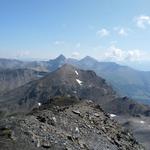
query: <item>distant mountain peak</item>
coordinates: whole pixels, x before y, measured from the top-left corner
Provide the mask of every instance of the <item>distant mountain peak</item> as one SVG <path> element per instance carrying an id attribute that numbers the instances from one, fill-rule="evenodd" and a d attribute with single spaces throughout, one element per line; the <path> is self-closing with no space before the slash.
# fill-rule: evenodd
<path id="1" fill-rule="evenodd" d="M 89 61 L 98 62 L 96 59 L 90 56 L 87 56 L 82 59 L 79 61 Z"/>
<path id="2" fill-rule="evenodd" d="M 62 54 L 59 55 L 59 56 L 54 59 L 56 60 L 66 60 L 66 57 Z"/>
<path id="3" fill-rule="evenodd" d="M 84 59 L 95 59 L 93 57 L 89 56 L 85 56 Z"/>

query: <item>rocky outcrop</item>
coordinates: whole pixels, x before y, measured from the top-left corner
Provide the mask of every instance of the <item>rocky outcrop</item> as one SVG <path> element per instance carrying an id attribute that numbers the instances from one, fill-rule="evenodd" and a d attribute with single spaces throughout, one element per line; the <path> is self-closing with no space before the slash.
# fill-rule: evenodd
<path id="1" fill-rule="evenodd" d="M 144 149 L 133 137 L 131 133 L 121 127 L 120 125 L 110 118 L 110 116 L 103 111 L 99 105 L 96 105 L 90 101 L 80 101 L 74 98 L 62 97 L 58 97 L 48 101 L 48 102 L 36 108 L 31 112 L 27 115 L 20 115 L 8 117 L 7 119 L 1 120 L 0 125 L 0 150 L 43 150 L 47 149 L 52 150 L 81 150 L 79 149 L 88 150 L 92 150 L 90 149 L 99 150 L 142 150 Z"/>

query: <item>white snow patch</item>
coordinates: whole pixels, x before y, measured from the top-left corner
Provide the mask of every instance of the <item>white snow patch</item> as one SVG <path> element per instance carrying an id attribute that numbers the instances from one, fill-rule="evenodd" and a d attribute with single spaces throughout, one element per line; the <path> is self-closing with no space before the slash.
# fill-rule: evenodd
<path id="1" fill-rule="evenodd" d="M 73 91 L 74 94 L 78 93 L 76 92 L 78 91 Z"/>
<path id="2" fill-rule="evenodd" d="M 112 118 L 117 116 L 114 114 L 110 114 L 110 118 L 111 116 Z"/>
<path id="3" fill-rule="evenodd" d="M 41 106 L 41 103 L 39 101 L 38 106 Z"/>
<path id="4" fill-rule="evenodd" d="M 101 114 L 95 113 L 94 112 L 94 116 L 99 117 L 100 115 Z"/>
<path id="5" fill-rule="evenodd" d="M 79 133 L 79 128 L 77 126 L 75 129 L 75 132 Z"/>
<path id="6" fill-rule="evenodd" d="M 89 103 L 93 103 L 93 100 L 86 100 L 88 104 Z"/>
<path id="7" fill-rule="evenodd" d="M 79 75 L 79 73 L 75 70 L 76 75 Z"/>
<path id="8" fill-rule="evenodd" d="M 45 77 L 42 75 L 37 75 L 38 79 L 39 78 Z"/>
<path id="9" fill-rule="evenodd" d="M 82 85 L 83 82 L 81 80 L 77 79 L 76 80 L 80 86 L 81 85 Z"/>
<path id="10" fill-rule="evenodd" d="M 53 120 L 56 124 L 56 120 L 57 121 L 55 117 L 52 117 Z"/>
<path id="11" fill-rule="evenodd" d="M 146 122 L 141 120 L 140 123 L 142 124 L 146 124 L 144 123 Z"/>

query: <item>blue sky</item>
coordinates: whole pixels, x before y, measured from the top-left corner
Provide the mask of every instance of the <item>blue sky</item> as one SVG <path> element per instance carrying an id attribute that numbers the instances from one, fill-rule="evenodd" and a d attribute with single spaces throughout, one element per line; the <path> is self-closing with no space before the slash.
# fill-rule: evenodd
<path id="1" fill-rule="evenodd" d="M 62 53 L 68 57 L 81 58 L 87 55 L 92 56 L 102 61 L 114 61 L 119 63 L 137 67 L 144 69 L 150 70 L 149 62 L 150 54 L 150 6 L 150 0 L 123 0 L 125 1 L 117 0 L 12 0 L 0 0 L 0 57 L 24 59 L 30 58 L 41 59 L 50 59 Z"/>

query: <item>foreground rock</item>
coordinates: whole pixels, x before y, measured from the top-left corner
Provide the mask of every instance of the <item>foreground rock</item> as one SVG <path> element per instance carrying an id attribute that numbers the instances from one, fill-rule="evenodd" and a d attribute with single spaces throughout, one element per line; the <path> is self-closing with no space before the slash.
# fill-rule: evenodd
<path id="1" fill-rule="evenodd" d="M 26 115 L 21 115 L 11 116 L 1 120 L 0 125 L 0 150 L 42 150 L 46 149 L 55 150 L 79 150 L 81 149 L 90 150 L 143 150 L 143 147 L 136 142 L 131 133 L 125 130 L 119 125 L 107 114 L 101 109 L 99 105 L 95 105 L 90 101 L 84 101 L 80 102 L 73 98 L 58 97 L 50 100 L 46 104 L 42 104 L 39 108 L 34 109 L 30 114 Z"/>

